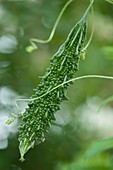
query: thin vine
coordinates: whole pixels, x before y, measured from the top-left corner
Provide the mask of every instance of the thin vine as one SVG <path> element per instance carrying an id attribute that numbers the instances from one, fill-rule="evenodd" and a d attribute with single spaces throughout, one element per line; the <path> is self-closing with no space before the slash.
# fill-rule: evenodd
<path id="1" fill-rule="evenodd" d="M 26 51 L 30 53 L 34 50 L 35 50 L 39 47 L 35 44 L 37 43 L 41 43 L 44 44 L 49 43 L 52 39 L 54 35 L 58 24 L 64 12 L 71 2 L 75 1 L 73 0 L 69 0 L 64 6 L 61 11 L 56 20 L 53 27 L 49 37 L 47 37 L 49 38 L 45 40 L 33 38 L 30 39 L 30 45 L 26 47 Z"/>
<path id="2" fill-rule="evenodd" d="M 18 102 L 28 102 L 40 99 L 53 91 L 60 87 L 62 87 L 66 84 L 71 83 L 69 82 L 74 82 L 82 79 L 86 79 L 93 78 L 104 79 L 113 80 L 113 76 L 109 76 L 99 75 L 84 75 L 79 77 L 73 78 L 71 79 L 65 82 L 64 82 L 53 88 L 49 91 L 48 91 L 42 95 L 38 97 L 30 99 L 17 99 L 15 102 L 15 104 L 20 114 L 20 117 L 23 116 L 21 109 L 18 104 Z M 102 102 L 102 104 L 99 108 L 99 109 L 105 104 L 108 102 L 113 101 L 113 96 L 109 98 L 108 99 L 108 100 L 104 102 Z"/>

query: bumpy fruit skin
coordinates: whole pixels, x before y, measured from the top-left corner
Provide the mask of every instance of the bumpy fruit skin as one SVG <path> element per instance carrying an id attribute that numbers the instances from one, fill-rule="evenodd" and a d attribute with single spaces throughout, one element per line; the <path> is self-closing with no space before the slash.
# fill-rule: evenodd
<path id="1" fill-rule="evenodd" d="M 49 127 L 51 126 L 52 121 L 56 120 L 55 119 L 54 113 L 61 108 L 59 106 L 62 101 L 66 99 L 66 95 L 65 95 L 67 88 L 69 85 L 69 83 L 58 88 L 44 96 L 38 99 L 32 101 L 28 103 L 28 108 L 27 106 L 26 110 L 23 115 L 22 122 L 19 128 L 19 140 L 20 144 L 19 146 L 21 157 L 21 161 L 25 160 L 23 159 L 24 155 L 29 149 L 34 147 L 35 144 L 42 142 L 45 140 L 44 136 L 45 132 L 47 132 Z M 80 58 L 80 51 L 82 50 L 85 39 L 87 26 L 86 22 L 86 18 L 76 24 L 71 31 L 68 36 L 65 42 L 61 46 L 56 54 L 52 57 L 50 61 L 50 65 L 45 75 L 38 86 L 35 90 L 35 94 L 30 98 L 36 98 L 46 93 L 54 87 L 72 78 L 77 70 L 78 70 Z"/>

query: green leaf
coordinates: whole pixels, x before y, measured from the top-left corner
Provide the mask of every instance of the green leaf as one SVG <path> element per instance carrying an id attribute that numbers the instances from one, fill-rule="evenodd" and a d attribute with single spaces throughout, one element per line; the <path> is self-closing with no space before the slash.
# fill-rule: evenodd
<path id="1" fill-rule="evenodd" d="M 10 117 L 6 122 L 6 124 L 10 125 L 13 121 L 14 123 L 15 118 L 14 117 Z"/>
<path id="2" fill-rule="evenodd" d="M 86 159 L 90 159 L 92 157 L 96 156 L 96 155 L 101 153 L 109 149 L 113 148 L 113 138 L 109 138 L 111 139 L 101 140 L 97 141 L 92 143 L 89 147 L 86 153 L 85 152 L 85 157 Z"/>
<path id="3" fill-rule="evenodd" d="M 6 124 L 10 125 L 13 121 L 14 122 L 15 119 L 19 117 L 13 113 L 10 114 L 12 115 L 6 122 Z"/>
<path id="4" fill-rule="evenodd" d="M 104 55 L 110 59 L 113 59 L 113 46 L 106 46 L 102 48 L 102 53 L 103 51 Z"/>
<path id="5" fill-rule="evenodd" d="M 112 4 L 113 4 L 113 0 L 105 0 L 108 2 Z"/>
<path id="6" fill-rule="evenodd" d="M 113 96 L 110 96 L 110 97 L 101 102 L 101 103 L 97 111 L 98 111 L 109 103 L 113 101 Z"/>

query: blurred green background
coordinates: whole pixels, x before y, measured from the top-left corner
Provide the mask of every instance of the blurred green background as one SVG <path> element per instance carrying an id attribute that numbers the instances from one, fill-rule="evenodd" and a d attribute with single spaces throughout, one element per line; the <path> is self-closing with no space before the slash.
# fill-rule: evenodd
<path id="1" fill-rule="evenodd" d="M 113 170 L 113 150 L 111 149 L 88 160 L 83 158 L 89 146 L 93 141 L 101 139 L 108 139 L 113 137 L 113 102 L 110 103 L 98 112 L 96 111 L 102 101 L 113 94 L 113 81 L 98 79 L 88 79 L 76 81 L 74 84 L 69 87 L 68 92 L 69 101 L 64 101 L 61 105 L 61 110 L 56 113 L 56 121 L 51 128 L 49 134 L 46 134 L 46 141 L 28 152 L 26 155 L 26 161 L 22 163 L 19 161 L 18 140 L 18 126 L 20 122 L 17 120 L 9 126 L 4 123 L 10 115 L 11 112 L 18 113 L 18 112 L 15 106 L 15 99 L 23 97 L 27 98 L 31 96 L 35 87 L 39 84 L 40 80 L 39 76 L 43 75 L 49 65 L 49 60 L 66 38 L 70 30 L 82 16 L 89 3 L 89 0 L 74 0 L 65 11 L 57 28 L 53 40 L 47 44 L 39 44 L 39 49 L 29 54 L 25 50 L 26 46 L 29 45 L 29 39 L 34 38 L 47 39 L 51 31 L 53 25 L 59 13 L 67 0 L 1 0 L 0 3 L 0 170 L 76 170 Z M 96 0 L 94 4 L 95 18 L 95 26 L 93 38 L 87 52 L 86 59 L 80 63 L 80 68 L 75 76 L 78 76 L 90 74 L 113 75 L 113 5 L 103 0 Z M 92 25 L 92 14 L 89 12 L 89 18 L 88 37 L 90 36 Z M 20 103 L 20 107 L 24 110 L 26 103 Z"/>

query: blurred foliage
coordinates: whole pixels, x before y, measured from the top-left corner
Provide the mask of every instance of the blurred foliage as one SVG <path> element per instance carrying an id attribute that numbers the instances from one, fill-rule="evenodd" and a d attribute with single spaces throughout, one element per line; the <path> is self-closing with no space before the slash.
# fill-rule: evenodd
<path id="1" fill-rule="evenodd" d="M 113 152 L 111 148 L 90 160 L 84 160 L 83 157 L 91 143 L 95 140 L 109 139 L 113 137 L 113 102 L 107 103 L 103 110 L 95 115 L 97 109 L 102 101 L 112 95 L 113 91 L 112 81 L 92 79 L 86 80 L 82 80 L 75 83 L 68 89 L 68 94 L 69 100 L 62 103 L 62 109 L 56 113 L 56 122 L 52 127 L 50 132 L 46 137 L 46 141 L 36 147 L 27 154 L 26 162 L 19 162 L 19 157 L 17 135 L 10 133 L 9 139 L 8 147 L 0 150 L 0 169 L 9 170 L 52 170 L 56 169 L 67 170 L 75 170 L 73 169 L 82 170 L 95 170 L 99 169 L 113 170 Z M 73 26 L 82 16 L 89 3 L 89 0 L 76 0 L 68 7 L 63 15 L 61 20 L 57 27 L 55 35 L 52 41 L 48 44 L 43 45 L 38 43 L 39 49 L 30 54 L 25 51 L 26 46 L 29 45 L 29 38 L 37 38 L 46 39 L 50 33 L 53 25 L 60 11 L 67 0 L 1 0 L 0 3 L 0 77 L 0 88 L 8 88 L 12 90 L 16 93 L 16 97 L 21 95 L 28 97 L 33 93 L 32 89 L 36 87 L 40 81 L 39 76 L 43 75 L 47 67 L 48 67 L 50 58 L 57 50 L 60 45 L 65 39 L 70 30 Z M 113 75 L 113 18 L 113 5 L 102 0 L 99 0 L 94 2 L 95 20 L 95 27 L 93 39 L 88 49 L 86 59 L 80 63 L 80 69 L 76 74 L 76 76 L 91 74 Z M 0 119 L 3 114 L 6 115 L 11 111 L 12 104 L 11 102 L 10 109 L 8 103 L 12 101 L 14 105 L 14 101 L 6 95 L 9 92 L 0 93 Z M 88 35 L 89 37 L 92 27 L 92 16 L 89 14 L 89 28 Z M 96 103 L 93 98 L 95 96 Z"/>
<path id="2" fill-rule="evenodd" d="M 86 153 L 85 156 L 86 158 L 90 158 L 106 150 L 113 148 L 113 138 L 104 140 L 97 141 L 92 143 L 90 147 L 89 145 L 89 148 Z"/>

